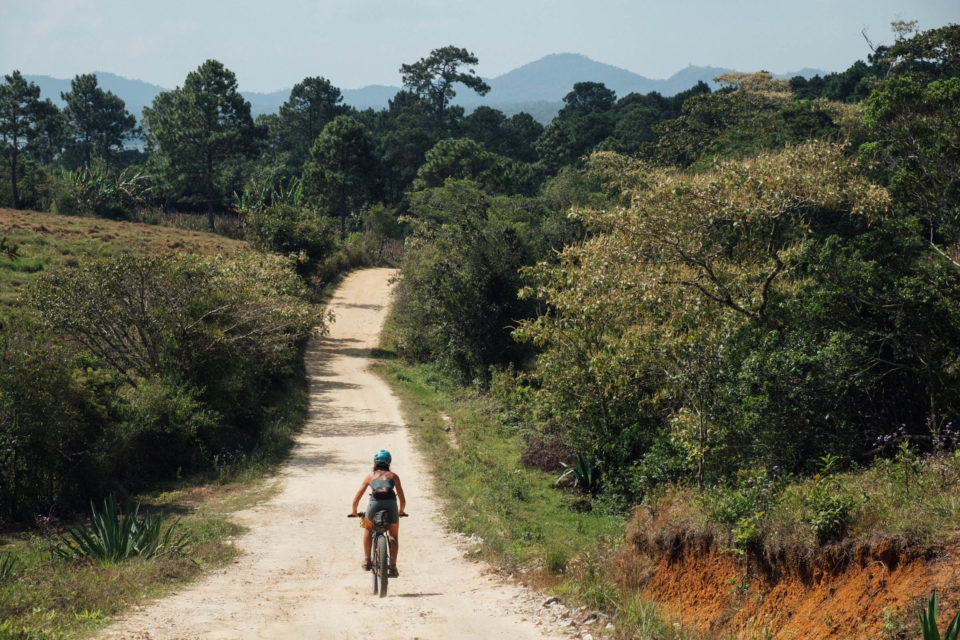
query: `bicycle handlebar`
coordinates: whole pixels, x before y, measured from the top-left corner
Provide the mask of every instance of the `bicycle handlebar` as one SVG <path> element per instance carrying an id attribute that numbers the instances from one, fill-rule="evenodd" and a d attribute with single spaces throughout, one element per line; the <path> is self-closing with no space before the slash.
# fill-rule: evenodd
<path id="1" fill-rule="evenodd" d="M 362 514 L 348 514 L 347 516 L 348 518 L 361 517 Z M 409 514 L 405 512 L 406 513 L 400 514 L 399 513 L 399 517 L 409 517 Z"/>

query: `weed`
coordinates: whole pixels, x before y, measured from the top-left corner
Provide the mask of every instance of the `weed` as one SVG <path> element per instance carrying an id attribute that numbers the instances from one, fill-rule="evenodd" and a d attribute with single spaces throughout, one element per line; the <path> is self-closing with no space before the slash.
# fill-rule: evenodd
<path id="1" fill-rule="evenodd" d="M 16 574 L 19 562 L 17 558 L 11 554 L 0 554 L 0 584 L 1 584 L 13 578 Z"/>

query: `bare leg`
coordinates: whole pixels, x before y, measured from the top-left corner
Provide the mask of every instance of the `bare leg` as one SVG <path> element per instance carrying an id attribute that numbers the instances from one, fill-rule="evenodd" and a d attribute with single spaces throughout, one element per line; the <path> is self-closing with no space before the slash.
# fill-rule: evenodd
<path id="1" fill-rule="evenodd" d="M 391 560 L 393 564 L 396 564 L 399 544 L 398 539 L 399 524 L 391 524 L 388 531 L 390 551 Z"/>
<path id="2" fill-rule="evenodd" d="M 363 528 L 362 537 L 364 553 L 364 558 L 371 558 L 372 536 L 371 531 L 372 523 L 371 523 Z"/>

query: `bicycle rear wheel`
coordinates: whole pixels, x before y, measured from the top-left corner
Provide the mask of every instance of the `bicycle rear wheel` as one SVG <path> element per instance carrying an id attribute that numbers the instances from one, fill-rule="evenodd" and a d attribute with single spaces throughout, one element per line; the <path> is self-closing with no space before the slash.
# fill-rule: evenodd
<path id="1" fill-rule="evenodd" d="M 375 533 L 374 532 L 372 544 L 371 557 L 372 566 L 370 571 L 372 582 L 372 591 L 375 596 L 379 593 L 379 548 L 378 541 L 380 536 Z"/>
<path id="2" fill-rule="evenodd" d="M 376 540 L 377 554 L 375 570 L 379 573 L 379 597 L 385 597 L 387 593 L 388 576 L 389 566 L 389 554 L 387 536 L 381 533 Z"/>

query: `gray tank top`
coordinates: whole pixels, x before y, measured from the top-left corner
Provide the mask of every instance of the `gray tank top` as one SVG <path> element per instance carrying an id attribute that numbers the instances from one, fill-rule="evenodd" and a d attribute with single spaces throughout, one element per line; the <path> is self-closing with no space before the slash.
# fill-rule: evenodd
<path id="1" fill-rule="evenodd" d="M 394 480 L 390 477 L 376 476 L 370 481 L 371 495 L 372 498 L 378 500 L 395 499 L 396 497 Z"/>

